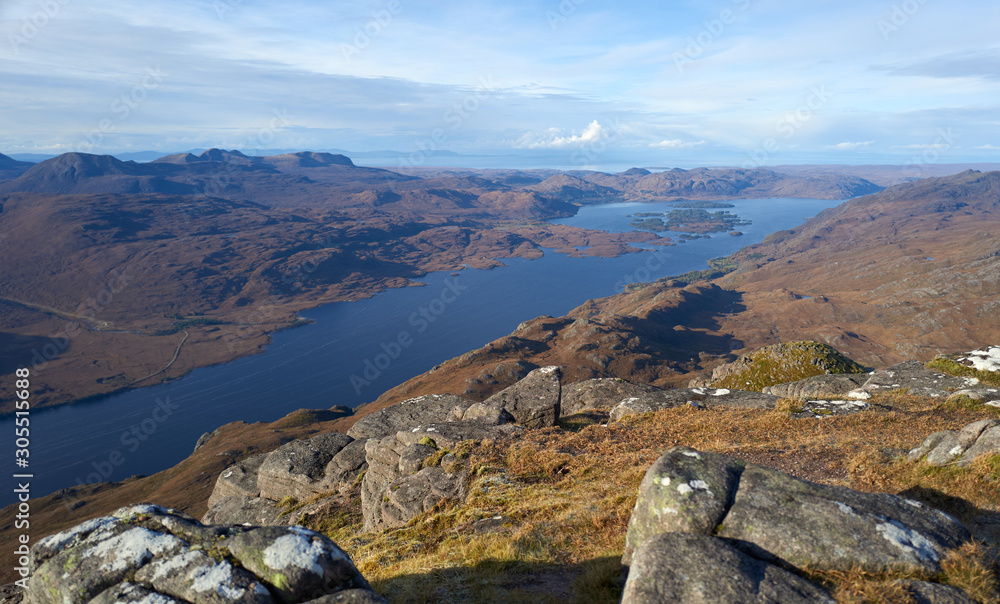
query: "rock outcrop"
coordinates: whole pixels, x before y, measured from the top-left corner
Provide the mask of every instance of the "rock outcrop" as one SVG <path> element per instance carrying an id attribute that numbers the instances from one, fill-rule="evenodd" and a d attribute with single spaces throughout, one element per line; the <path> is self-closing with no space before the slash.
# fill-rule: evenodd
<path id="1" fill-rule="evenodd" d="M 629 568 L 623 602 L 682 601 L 830 601 L 823 589 L 797 576 L 780 572 L 804 567 L 834 569 L 858 568 L 879 571 L 889 568 L 917 570 L 931 574 L 941 572 L 941 562 L 949 552 L 968 542 L 972 536 L 955 518 L 918 502 L 893 495 L 864 493 L 845 488 L 817 484 L 722 455 L 677 446 L 658 459 L 646 473 L 628 529 L 623 565 Z M 707 569 L 692 562 L 712 555 L 722 562 L 718 568 Z"/>
<path id="2" fill-rule="evenodd" d="M 368 469 L 361 484 L 361 501 L 365 532 L 402 526 L 414 517 L 431 509 L 443 501 L 464 499 L 468 469 L 462 461 L 462 444 L 469 441 L 480 442 L 508 435 L 521 429 L 512 425 L 490 426 L 477 422 L 461 422 L 426 425 L 399 431 L 396 435 L 367 441 L 366 446 Z"/>
<path id="3" fill-rule="evenodd" d="M 760 348 L 741 356 L 735 361 L 718 366 L 713 370 L 712 379 L 708 385 L 718 388 L 731 388 L 760 391 L 764 387 L 795 381 L 813 376 L 827 374 L 845 374 L 865 372 L 865 368 L 828 345 L 809 341 L 801 341 L 776 344 Z"/>
<path id="4" fill-rule="evenodd" d="M 209 511 L 202 517 L 203 522 L 215 524 L 294 524 L 299 516 L 283 515 L 278 503 L 284 501 L 304 502 L 320 494 L 347 494 L 367 468 L 363 440 L 359 441 L 341 433 L 328 433 L 301 440 L 294 440 L 270 452 L 247 458 L 222 472 L 208 501 Z"/>
<path id="5" fill-rule="evenodd" d="M 117 510 L 113 515 L 90 520 L 69 530 L 42 539 L 32 549 L 32 573 L 26 593 L 27 604 L 63 604 L 67 602 L 235 602 L 265 604 L 277 602 L 386 602 L 374 592 L 344 551 L 325 536 L 300 527 L 205 526 L 190 517 L 155 505 L 137 505 Z"/>

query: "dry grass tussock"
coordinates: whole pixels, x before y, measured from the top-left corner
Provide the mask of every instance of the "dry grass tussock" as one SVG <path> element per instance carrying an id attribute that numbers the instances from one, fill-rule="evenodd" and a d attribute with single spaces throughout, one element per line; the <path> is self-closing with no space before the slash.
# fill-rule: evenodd
<path id="1" fill-rule="evenodd" d="M 987 528 L 1000 526 L 1000 456 L 981 460 L 967 468 L 937 468 L 906 461 L 905 453 L 934 431 L 959 428 L 982 417 L 1000 417 L 1000 409 L 944 406 L 934 401 L 892 391 L 873 401 L 872 410 L 852 415 L 817 419 L 792 419 L 796 404 L 788 401 L 774 411 L 679 408 L 602 424 L 599 413 L 565 422 L 563 427 L 532 430 L 515 439 L 469 446 L 462 461 L 470 469 L 469 498 L 464 504 L 444 504 L 399 529 L 362 535 L 359 509 L 336 509 L 314 524 L 346 549 L 375 589 L 393 602 L 616 602 L 620 596 L 619 567 L 627 525 L 642 477 L 654 460 L 673 445 L 684 445 L 774 467 L 806 479 L 868 491 L 901 493 L 951 512 L 971 529 L 978 542 L 954 554 L 939 577 L 928 577 L 897 572 L 803 570 L 808 576 L 827 585 L 842 602 L 909 601 L 910 595 L 895 579 L 928 579 L 959 586 L 985 602 L 1000 602 L 997 590 L 999 537 Z"/>

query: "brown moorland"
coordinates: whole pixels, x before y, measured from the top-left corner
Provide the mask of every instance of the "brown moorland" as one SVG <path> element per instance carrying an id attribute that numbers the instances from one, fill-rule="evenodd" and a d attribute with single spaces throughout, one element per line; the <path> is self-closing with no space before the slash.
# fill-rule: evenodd
<path id="1" fill-rule="evenodd" d="M 11 260 L 0 267 L 0 336 L 12 346 L 4 352 L 4 367 L 32 364 L 37 369 L 34 405 L 42 407 L 176 378 L 198 367 L 224 362 L 263 350 L 272 331 L 294 325 L 300 310 L 329 302 L 360 299 L 388 288 L 415 284 L 411 279 L 431 271 L 502 267 L 501 257 L 539 257 L 546 246 L 574 255 L 613 255 L 643 252 L 631 243 L 670 243 L 650 232 L 610 233 L 541 223 L 545 219 L 572 214 L 581 201 L 664 198 L 680 194 L 700 196 L 766 196 L 793 189 L 803 196 L 834 197 L 875 187 L 861 179 L 784 177 L 765 170 L 672 171 L 669 188 L 639 183 L 666 180 L 641 169 L 611 176 L 589 171 L 563 180 L 574 186 L 547 186 L 534 173 L 504 173 L 495 180 L 477 173 L 443 174 L 423 178 L 357 166 L 346 156 L 308 152 L 262 157 L 214 149 L 197 156 L 183 153 L 144 164 L 73 152 L 30 166 L 15 165 L 17 176 L 0 184 L 0 255 Z M 11 411 L 12 396 L 0 385 L 0 413 Z M 613 182 L 616 188 L 595 184 L 586 179 Z"/>

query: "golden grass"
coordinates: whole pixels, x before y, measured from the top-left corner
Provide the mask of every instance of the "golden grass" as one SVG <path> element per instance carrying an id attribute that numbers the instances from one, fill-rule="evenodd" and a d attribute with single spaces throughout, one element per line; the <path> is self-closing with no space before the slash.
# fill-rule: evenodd
<path id="1" fill-rule="evenodd" d="M 848 486 L 861 490 L 901 493 L 944 509 L 972 527 L 982 515 L 1000 515 L 1000 457 L 979 460 L 967 468 L 937 468 L 906 461 L 905 453 L 934 431 L 959 428 L 982 417 L 1000 417 L 994 408 L 945 408 L 936 401 L 893 391 L 872 401 L 872 410 L 852 415 L 814 419 L 791 418 L 796 403 L 788 400 L 772 411 L 720 408 L 702 410 L 686 407 L 632 417 L 605 426 L 587 421 L 567 421 L 566 426 L 527 431 L 516 439 L 468 446 L 462 463 L 469 469 L 468 501 L 443 505 L 398 529 L 362 535 L 360 511 L 340 509 L 315 524 L 344 548 L 377 591 L 393 602 L 615 602 L 620 598 L 619 567 L 627 526 L 645 470 L 666 450 L 678 444 L 722 453 L 779 469 L 818 482 Z M 810 576 L 826 584 L 843 602 L 908 601 L 907 592 L 891 580 L 918 577 L 957 585 L 986 602 L 993 602 L 998 570 L 990 557 L 1000 540 L 955 553 L 940 577 L 922 577 L 911 574 L 810 570 Z"/>

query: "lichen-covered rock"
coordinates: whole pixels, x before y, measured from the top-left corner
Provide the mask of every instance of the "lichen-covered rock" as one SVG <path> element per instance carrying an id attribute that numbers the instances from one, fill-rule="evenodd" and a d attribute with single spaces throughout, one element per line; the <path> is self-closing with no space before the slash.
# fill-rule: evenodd
<path id="1" fill-rule="evenodd" d="M 986 418 L 966 425 L 961 430 L 936 432 L 928 436 L 922 444 L 909 452 L 908 458 L 911 462 L 923 459 L 931 465 L 938 466 L 954 463 L 961 466 L 968 465 L 979 456 L 1000 454 L 1000 420 Z"/>
<path id="2" fill-rule="evenodd" d="M 809 400 L 801 403 L 800 411 L 791 413 L 793 417 L 804 418 L 823 418 L 847 415 L 870 409 L 869 404 L 859 400 Z"/>
<path id="3" fill-rule="evenodd" d="M 944 513 L 914 501 L 893 495 L 864 493 L 841 487 L 822 485 L 795 478 L 780 471 L 749 464 L 740 477 L 739 489 L 717 535 L 752 542 L 795 565 L 812 565 L 830 568 L 848 568 L 854 565 L 863 568 L 902 567 L 918 569 L 936 573 L 948 551 L 958 547 L 970 539 L 970 534 L 958 521 Z"/>
<path id="4" fill-rule="evenodd" d="M 663 390 L 623 399 L 610 410 L 610 420 L 617 421 L 626 416 L 658 411 L 695 403 L 697 407 L 713 407 L 718 406 L 742 408 L 768 409 L 774 408 L 779 398 L 773 395 L 750 391 L 698 387 L 694 388 Z"/>
<path id="5" fill-rule="evenodd" d="M 622 604 L 658 604 L 666 602 L 694 604 L 765 603 L 769 604 L 818 603 L 833 604 L 834 600 L 826 590 L 797 575 L 768 562 L 755 558 L 738 549 L 725 540 L 701 535 L 678 533 L 665 533 L 652 538 L 644 543 L 635 554 L 624 589 Z"/>
<path id="6" fill-rule="evenodd" d="M 257 483 L 258 470 L 269 453 L 262 453 L 243 460 L 225 469 L 218 477 L 213 491 L 208 500 L 208 508 L 214 507 L 221 499 L 228 497 L 240 497 L 255 498 L 260 496 L 260 489 Z"/>
<path id="7" fill-rule="evenodd" d="M 456 407 L 465 410 L 475 402 L 459 396 L 458 395 L 426 395 L 410 399 L 372 413 L 362 418 L 347 431 L 348 435 L 355 439 L 378 438 L 395 434 L 399 430 L 418 425 L 454 420 Z"/>
<path id="8" fill-rule="evenodd" d="M 729 508 L 745 463 L 729 457 L 707 452 L 701 452 L 685 447 L 675 447 L 663 455 L 648 469 L 640 486 L 638 498 L 629 521 L 622 564 L 628 566 L 635 551 L 647 540 L 662 533 L 671 532 L 696 533 L 710 535 L 722 521 Z"/>
<path id="9" fill-rule="evenodd" d="M 841 397 L 860 388 L 868 378 L 868 374 L 862 373 L 819 375 L 788 383 L 777 384 L 763 388 L 762 392 L 789 399 L 805 399 L 823 397 Z"/>
<path id="10" fill-rule="evenodd" d="M 623 565 L 630 565 L 630 556 L 647 541 L 662 532 L 680 532 L 727 538 L 746 542 L 793 565 L 833 569 L 856 567 L 861 569 L 908 568 L 930 573 L 939 573 L 946 554 L 970 540 L 970 533 L 953 517 L 921 503 L 893 495 L 864 493 L 845 488 L 815 484 L 766 467 L 749 464 L 724 456 L 676 446 L 659 458 L 645 475 L 629 526 Z"/>
<path id="11" fill-rule="evenodd" d="M 343 551 L 326 537 L 299 527 L 248 528 L 240 526 L 206 526 L 183 514 L 154 505 L 143 504 L 120 509 L 112 515 L 87 521 L 73 528 L 40 540 L 32 549 L 32 570 L 26 601 L 33 604 L 63 604 L 79 602 L 142 602 L 149 604 L 196 602 L 267 604 L 275 602 L 301 602 L 347 590 L 366 590 L 376 602 L 380 601 Z"/>
<path id="12" fill-rule="evenodd" d="M 735 361 L 716 367 L 713 371 L 711 386 L 718 388 L 725 388 L 760 391 L 765 387 L 797 381 L 817 375 L 861 373 L 865 372 L 865 368 L 828 345 L 810 341 L 799 341 L 766 346 L 741 356 Z"/>
<path id="13" fill-rule="evenodd" d="M 370 585 L 357 570 L 347 554 L 329 539 L 317 533 L 298 527 L 259 527 L 232 534 L 217 546 L 226 549 L 244 567 L 263 579 L 280 600 L 288 602 L 300 602 L 345 589 L 370 589 Z"/>
<path id="14" fill-rule="evenodd" d="M 261 497 L 278 501 L 288 496 L 302 501 L 328 489 L 328 484 L 325 480 L 327 464 L 343 449 L 354 441 L 351 437 L 340 433 L 332 432 L 305 439 L 293 440 L 281 446 L 268 454 L 258 469 L 258 485 Z"/>
<path id="15" fill-rule="evenodd" d="M 951 376 L 945 373 L 927 368 L 922 363 L 915 361 L 907 361 L 872 373 L 869 378 L 862 387 L 865 391 L 874 392 L 905 389 L 909 394 L 946 399 L 957 390 L 969 389 L 976 390 L 983 389 L 975 378 Z"/>
<path id="16" fill-rule="evenodd" d="M 650 385 L 633 383 L 617 378 L 599 378 L 573 383 L 562 388 L 560 410 L 562 415 L 566 416 L 591 410 L 608 410 L 620 401 L 637 396 L 658 392 L 662 389 Z"/>
<path id="17" fill-rule="evenodd" d="M 483 401 L 486 406 L 505 410 L 514 418 L 515 423 L 531 428 L 554 426 L 560 417 L 561 384 L 560 386 L 561 372 L 557 366 L 541 367 L 531 372 L 523 379 Z"/>

